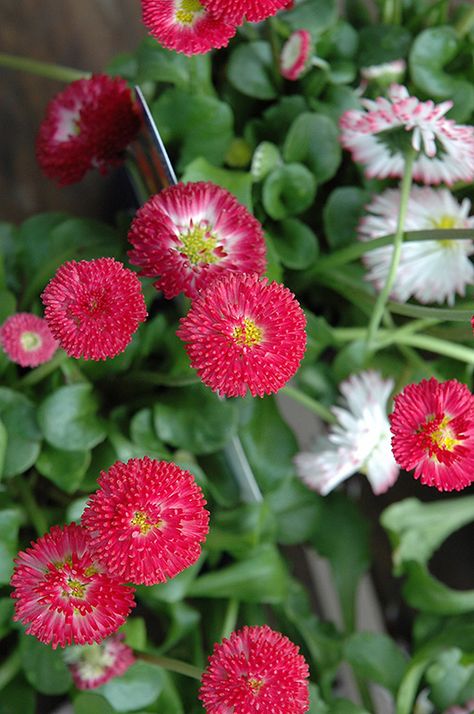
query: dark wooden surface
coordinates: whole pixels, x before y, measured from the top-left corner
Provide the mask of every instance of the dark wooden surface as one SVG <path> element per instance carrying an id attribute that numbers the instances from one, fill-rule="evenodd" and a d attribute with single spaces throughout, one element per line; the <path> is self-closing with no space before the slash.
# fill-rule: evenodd
<path id="1" fill-rule="evenodd" d="M 117 187 L 117 176 L 100 177 L 97 173 L 89 173 L 81 183 L 61 189 L 43 176 L 36 163 L 34 148 L 36 133 L 48 100 L 65 85 L 57 82 L 0 67 L 0 220 L 19 222 L 38 211 L 53 210 L 66 210 L 78 215 L 93 217 L 104 217 L 110 215 Z M 133 50 L 147 33 L 141 21 L 140 0 L 0 0 L 0 51 L 96 72 L 100 72 L 114 55 Z"/>

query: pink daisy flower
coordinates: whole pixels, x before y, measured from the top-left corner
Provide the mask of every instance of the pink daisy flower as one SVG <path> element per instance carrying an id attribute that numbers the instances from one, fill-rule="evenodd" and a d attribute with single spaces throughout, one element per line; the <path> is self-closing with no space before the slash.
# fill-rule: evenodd
<path id="1" fill-rule="evenodd" d="M 284 286 L 261 279 L 257 275 L 231 273 L 213 282 L 211 286 L 194 300 L 187 316 L 181 319 L 181 325 L 177 333 L 186 344 L 192 367 L 196 369 L 203 382 L 222 395 L 229 396 L 245 396 L 248 389 L 253 396 L 274 393 L 283 387 L 296 372 L 304 354 L 306 343 L 305 316 L 293 294 Z"/>
<path id="2" fill-rule="evenodd" d="M 79 181 L 90 168 L 97 168 L 103 175 L 110 168 L 120 164 L 123 159 L 125 149 L 135 137 L 141 125 L 139 113 L 126 82 L 120 78 L 113 78 L 103 75 L 97 75 L 87 79 L 81 79 L 73 82 L 50 102 L 47 108 L 45 117 L 40 127 L 36 145 L 36 153 L 38 162 L 45 175 L 63 185 L 69 184 Z"/>
<path id="3" fill-rule="evenodd" d="M 90 537 L 84 529 L 73 523 L 63 527 L 55 526 L 25 551 L 20 552 L 15 561 L 15 570 L 10 582 L 13 588 L 12 597 L 16 600 L 14 619 L 27 626 L 26 633 L 33 635 L 46 644 L 51 644 L 53 648 L 73 644 L 89 644 L 99 642 L 122 626 L 134 605 L 133 589 L 110 577 L 92 555 Z"/>
<path id="4" fill-rule="evenodd" d="M 466 386 L 455 380 L 450 380 L 441 383 L 433 378 L 406 386 L 404 391 L 396 397 L 394 411 L 390 416 L 393 452 L 396 460 L 401 467 L 407 470 L 415 469 L 414 476 L 424 484 L 434 486 L 441 491 L 460 490 L 471 484 L 474 479 L 474 397 Z"/>
<path id="5" fill-rule="evenodd" d="M 107 571 L 123 580 L 139 584 L 152 585 L 173 577 L 197 561 L 201 552 L 200 543 L 204 541 L 208 531 L 209 514 L 204 507 L 206 502 L 192 475 L 172 463 L 160 462 L 146 457 L 142 459 L 131 459 L 126 463 L 117 462 L 106 472 L 102 472 L 98 480 L 100 488 L 89 500 L 82 517 L 82 523 L 91 535 L 95 552 L 100 561 L 106 564 Z"/>
<path id="6" fill-rule="evenodd" d="M 283 46 L 280 56 L 280 71 L 283 77 L 289 80 L 294 81 L 298 80 L 309 66 L 313 48 L 311 35 L 309 31 L 303 29 L 293 32 Z"/>
<path id="7" fill-rule="evenodd" d="M 198 182 L 172 186 L 152 197 L 138 212 L 132 224 L 129 234 L 129 239 L 135 249 L 128 253 L 131 263 L 142 268 L 141 274 L 150 277 L 160 276 L 154 287 L 162 290 L 167 298 L 172 298 L 182 292 L 193 298 L 215 278 L 227 271 L 254 272 L 261 274 L 266 270 L 265 243 L 261 225 L 233 195 L 224 189 L 211 183 Z"/>
<path id="8" fill-rule="evenodd" d="M 259 22 L 269 17 L 274 15 L 280 10 L 284 8 L 288 5 L 288 0 L 202 0 L 203 5 L 216 17 L 225 18 L 228 22 L 232 22 L 236 24 L 241 24 L 245 18 L 248 22 Z"/>
<path id="9" fill-rule="evenodd" d="M 52 332 L 68 355 L 77 358 L 100 360 L 113 357 L 124 351 L 138 327 L 147 317 L 147 313 L 139 279 L 134 273 L 112 258 L 105 257 L 89 261 L 69 261 L 62 265 L 47 286 L 41 296 L 45 307 L 45 317 Z"/>
<path id="10" fill-rule="evenodd" d="M 299 652 L 299 648 L 283 635 L 264 625 L 243 628 L 214 646 L 213 654 L 209 658 L 209 664 L 203 675 L 199 697 L 203 704 L 207 714 L 221 714 L 233 712 L 237 714 L 267 713 L 278 714 L 303 714 L 309 710 L 308 676 L 309 670 L 304 658 Z"/>
<path id="11" fill-rule="evenodd" d="M 154 37 L 166 48 L 189 55 L 206 53 L 214 48 L 218 49 L 226 46 L 231 38 L 235 35 L 237 23 L 232 22 L 231 18 L 224 15 L 216 15 L 207 8 L 206 3 L 195 0 L 141 0 L 143 21 L 150 33 Z"/>
<path id="12" fill-rule="evenodd" d="M 450 185 L 458 180 L 470 182 L 474 177 L 474 127 L 455 124 L 453 120 L 447 119 L 443 116 L 453 106 L 450 100 L 437 105 L 430 101 L 422 102 L 409 94 L 404 86 L 393 84 L 388 91 L 388 98 L 380 97 L 375 100 L 364 99 L 360 100 L 367 111 L 351 110 L 344 113 L 340 120 L 342 145 L 352 153 L 354 160 L 366 165 L 366 176 L 375 178 L 402 177 L 405 164 L 404 155 L 411 145 L 418 152 L 413 167 L 413 178 L 428 184 L 438 184 L 442 182 Z"/>
<path id="13" fill-rule="evenodd" d="M 6 319 L 0 329 L 0 343 L 10 360 L 24 367 L 35 367 L 50 360 L 58 348 L 58 344 L 51 333 L 46 320 L 30 313 L 16 313 Z"/>
<path id="14" fill-rule="evenodd" d="M 115 634 L 99 643 L 82 646 L 75 646 L 68 648 L 64 651 L 64 658 L 69 667 L 76 687 L 81 690 L 93 689 L 98 687 L 115 677 L 121 676 L 135 661 L 134 651 L 123 642 L 124 634 Z"/>

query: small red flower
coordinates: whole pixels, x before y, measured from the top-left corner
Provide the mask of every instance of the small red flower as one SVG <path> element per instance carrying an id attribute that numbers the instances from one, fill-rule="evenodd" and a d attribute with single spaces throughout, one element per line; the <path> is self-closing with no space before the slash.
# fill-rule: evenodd
<path id="1" fill-rule="evenodd" d="M 141 274 L 150 277 L 160 276 L 154 287 L 162 290 L 167 298 L 172 298 L 182 292 L 193 298 L 215 278 L 228 271 L 263 273 L 266 267 L 265 254 L 265 243 L 261 225 L 231 193 L 212 183 L 197 182 L 172 186 L 152 197 L 138 212 L 132 224 L 129 239 L 135 249 L 128 253 L 131 263 L 142 268 Z"/>
<path id="2" fill-rule="evenodd" d="M 264 625 L 243 628 L 214 646 L 213 654 L 209 658 L 209 664 L 203 675 L 199 697 L 203 704 L 207 714 L 254 714 L 303 714 L 309 710 L 308 678 L 309 674 L 308 666 L 298 648 L 288 638 Z"/>
<path id="3" fill-rule="evenodd" d="M 0 343 L 10 360 L 24 367 L 35 367 L 50 360 L 58 348 L 58 344 L 51 333 L 46 320 L 30 313 L 16 313 L 6 319 L 0 329 Z"/>
<path id="4" fill-rule="evenodd" d="M 198 0 L 141 0 L 143 21 L 152 35 L 166 48 L 190 55 L 206 53 L 212 49 L 224 48 L 236 33 L 236 24 L 224 15 L 217 16 L 205 7 L 205 3 Z"/>
<path id="5" fill-rule="evenodd" d="M 259 22 L 275 14 L 288 5 L 288 0 L 202 0 L 202 4 L 215 16 L 240 25 L 245 19 L 250 22 Z"/>
<path id="6" fill-rule="evenodd" d="M 123 642 L 124 634 L 114 634 L 99 644 L 95 643 L 91 645 L 75 646 L 65 649 L 64 658 L 68 665 L 76 687 L 81 690 L 94 689 L 114 678 L 122 675 L 135 661 L 134 651 Z"/>
<path id="7" fill-rule="evenodd" d="M 434 486 L 441 491 L 460 490 L 474 482 L 474 397 L 466 386 L 455 380 L 450 380 L 441 383 L 433 378 L 409 385 L 395 398 L 395 410 L 390 416 L 393 452 L 396 460 L 401 467 L 407 470 L 415 469 L 414 476 L 424 484 Z"/>
<path id="8" fill-rule="evenodd" d="M 289 80 L 294 81 L 298 80 L 304 72 L 308 65 L 313 48 L 311 35 L 309 31 L 304 29 L 293 32 L 283 46 L 280 56 L 280 71 L 283 77 Z"/>
<path id="9" fill-rule="evenodd" d="M 45 117 L 40 127 L 36 145 L 36 153 L 38 162 L 45 175 L 63 185 L 71 184 L 80 180 L 89 169 L 96 168 L 103 174 L 110 168 L 120 164 L 127 146 L 135 137 L 140 127 L 141 122 L 138 110 L 132 99 L 131 93 L 125 81 L 120 78 L 112 78 L 105 75 L 97 75 L 87 79 L 82 79 L 72 82 L 67 88 L 52 99 L 47 108 Z"/>
<path id="10" fill-rule="evenodd" d="M 15 619 L 27 626 L 26 633 L 33 635 L 46 644 L 52 644 L 52 647 L 99 642 L 122 626 L 134 605 L 133 589 L 110 577 L 91 554 L 90 539 L 86 531 L 75 523 L 63 527 L 55 526 L 45 535 L 32 543 L 32 547 L 18 554 L 11 584 L 13 588 L 12 596 L 15 600 Z"/>
<path id="11" fill-rule="evenodd" d="M 100 360 L 113 357 L 125 350 L 138 326 L 148 317 L 139 279 L 134 273 L 112 258 L 100 258 L 89 261 L 70 261 L 62 265 L 46 287 L 41 297 L 45 306 L 45 317 L 52 332 L 68 355 L 77 358 Z"/>
<path id="12" fill-rule="evenodd" d="M 306 341 L 304 313 L 292 293 L 282 285 L 269 282 L 253 274 L 230 273 L 214 281 L 209 288 L 195 299 L 187 316 L 183 318 L 177 334 L 186 343 L 186 348 L 191 360 L 191 366 L 195 368 L 203 382 L 222 395 L 231 396 L 245 396 L 248 388 L 253 396 L 273 393 L 281 389 L 296 372 L 305 351 Z"/>
<path id="13" fill-rule="evenodd" d="M 98 559 L 106 565 L 108 572 L 124 580 L 139 584 L 152 585 L 173 577 L 197 561 L 201 551 L 200 543 L 204 541 L 208 531 L 209 513 L 204 509 L 205 500 L 192 475 L 171 463 L 155 461 L 146 457 L 142 459 L 131 459 L 126 463 L 117 462 L 106 472 L 102 472 L 98 481 L 100 488 L 89 500 L 82 517 L 82 523 L 91 535 Z"/>

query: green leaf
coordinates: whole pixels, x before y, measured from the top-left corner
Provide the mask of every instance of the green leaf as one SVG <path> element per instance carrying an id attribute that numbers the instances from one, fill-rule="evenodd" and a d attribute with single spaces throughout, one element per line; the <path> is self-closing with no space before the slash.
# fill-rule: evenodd
<path id="1" fill-rule="evenodd" d="M 474 608 L 474 590 L 458 591 L 447 587 L 429 573 L 426 567 L 419 563 L 413 562 L 405 564 L 405 569 L 408 576 L 403 588 L 404 596 L 409 605 L 425 612 L 442 615 L 452 615 L 472 612 Z"/>
<path id="2" fill-rule="evenodd" d="M 185 168 L 182 178 L 182 182 L 206 181 L 210 181 L 228 190 L 242 203 L 252 212 L 252 177 L 250 173 L 239 171 L 231 171 L 213 166 L 205 158 L 197 158 Z"/>
<path id="3" fill-rule="evenodd" d="M 401 650 L 390 637 L 382 634 L 370 632 L 356 632 L 349 637 L 344 646 L 345 657 L 359 676 L 377 683 L 394 693 L 396 692 L 407 668 L 407 658 Z"/>
<path id="4" fill-rule="evenodd" d="M 283 154 L 286 162 L 303 162 L 309 167 L 318 183 L 323 183 L 334 176 L 339 166 L 341 159 L 341 148 L 339 142 L 337 125 L 330 119 L 322 114 L 305 112 L 296 119 L 291 126 L 284 145 Z"/>
<path id="5" fill-rule="evenodd" d="M 236 433 L 238 416 L 235 402 L 222 400 L 209 389 L 200 384 L 173 393 L 169 391 L 154 407 L 154 422 L 156 431 L 160 439 L 176 447 L 188 450 L 195 454 L 204 454 L 216 451 L 223 447 L 232 436 Z"/>
<path id="6" fill-rule="evenodd" d="M 74 493 L 79 487 L 91 461 L 91 456 L 90 451 L 67 451 L 49 446 L 45 444 L 36 462 L 36 467 L 39 472 L 54 483 L 61 489 L 68 493 Z"/>
<path id="7" fill-rule="evenodd" d="M 82 692 L 74 699 L 74 714 L 114 714 L 115 710 L 107 701 L 104 697 L 94 693 Z"/>
<path id="8" fill-rule="evenodd" d="M 264 207 L 269 216 L 276 220 L 283 219 L 289 216 L 301 213 L 312 205 L 316 194 L 316 182 L 311 172 L 303 164 L 292 163 L 274 169 L 266 178 L 263 185 L 262 199 Z"/>
<path id="9" fill-rule="evenodd" d="M 1 690 L 0 709 L 0 714 L 33 714 L 36 710 L 36 698 L 34 692 L 22 678 L 17 678 Z"/>
<path id="10" fill-rule="evenodd" d="M 105 698 L 117 712 L 126 712 L 139 709 L 153 703 L 161 692 L 162 686 L 162 679 L 160 669 L 152 664 L 142 661 L 136 661 L 122 676 L 114 678 L 101 687 L 97 688 L 96 692 Z"/>
<path id="11" fill-rule="evenodd" d="M 294 30 L 299 30 L 303 28 L 310 31 L 312 35 L 316 38 L 337 22 L 338 14 L 338 10 L 336 0 L 305 0 L 299 3 L 291 10 L 285 13 L 284 18 L 285 22 Z"/>
<path id="12" fill-rule="evenodd" d="M 2 597 L 0 600 L 0 639 L 2 639 L 11 629 L 13 625 L 14 603 L 12 599 L 8 597 Z"/>
<path id="13" fill-rule="evenodd" d="M 206 547 L 207 551 L 224 550 L 230 552 L 238 558 L 243 557 L 253 548 L 264 540 L 273 540 L 275 525 L 274 521 L 265 502 L 259 502 L 242 505 L 229 511 L 220 511 L 214 516 L 212 527 L 206 541 Z"/>
<path id="14" fill-rule="evenodd" d="M 72 684 L 72 679 L 68 668 L 64 661 L 62 649 L 54 650 L 49 646 L 42 643 L 34 637 L 27 635 L 22 635 L 20 642 L 20 647 L 22 666 L 27 680 L 35 689 L 43 694 L 56 695 L 66 693 Z"/>
<path id="15" fill-rule="evenodd" d="M 8 437 L 7 431 L 4 424 L 0 418 L 0 476 L 3 474 L 6 457 Z"/>
<path id="16" fill-rule="evenodd" d="M 440 711 L 446 710 L 449 705 L 456 704 L 462 705 L 474 696 L 474 663 L 470 662 L 462 663 L 463 654 L 460 649 L 455 647 L 442 652 L 430 666 L 426 672 L 425 678 L 430 688 L 430 699 Z"/>
<path id="17" fill-rule="evenodd" d="M 167 450 L 163 443 L 159 440 L 154 429 L 153 418 L 153 411 L 149 408 L 144 408 L 134 415 L 130 422 L 130 435 L 133 443 L 151 452 L 166 454 Z"/>
<path id="18" fill-rule="evenodd" d="M 271 510 L 275 517 L 277 528 L 277 541 L 284 545 L 294 545 L 309 540 L 315 529 L 321 503 L 321 497 L 311 491 L 298 479 L 293 478 L 283 483 L 276 491 L 272 491 L 266 499 Z"/>
<path id="19" fill-rule="evenodd" d="M 18 532 L 21 519 L 19 510 L 14 508 L 5 508 L 0 511 L 0 584 L 8 584 L 13 570 L 13 559 L 16 555 L 18 550 Z"/>
<path id="20" fill-rule="evenodd" d="M 332 249 L 337 249 L 354 243 L 358 233 L 358 224 L 364 212 L 364 208 L 370 199 L 370 194 L 362 189 L 355 187 L 341 187 L 335 189 L 330 195 L 324 207 L 323 214 L 325 232 L 329 244 Z"/>
<path id="21" fill-rule="evenodd" d="M 257 41 L 238 45 L 233 51 L 230 57 L 227 69 L 227 74 L 230 84 L 244 95 L 263 100 L 275 99 L 278 95 L 272 80 L 273 65 L 271 48 L 267 42 Z"/>
<path id="22" fill-rule="evenodd" d="M 267 265 L 265 275 L 269 281 L 282 282 L 283 278 L 283 268 L 278 253 L 271 235 L 267 232 L 265 235 L 266 249 L 266 255 Z"/>
<path id="23" fill-rule="evenodd" d="M 35 407 L 29 399 L 13 390 L 0 387 L 0 418 L 3 424 L 7 437 L 3 468 L 3 476 L 10 477 L 23 473 L 34 464 L 40 451 L 41 433 L 38 427 Z"/>
<path id="24" fill-rule="evenodd" d="M 143 651 L 146 649 L 147 637 L 146 623 L 143 617 L 129 617 L 121 630 L 125 635 L 125 641 L 128 646 L 135 650 Z"/>
<path id="25" fill-rule="evenodd" d="M 70 451 L 76 451 L 89 450 L 104 440 L 106 435 L 103 423 L 96 415 L 98 405 L 96 396 L 92 393 L 92 385 L 85 383 L 81 383 L 62 387 L 55 391 L 43 401 L 38 410 L 38 421 L 46 439 L 53 447 Z"/>
<path id="26" fill-rule="evenodd" d="M 411 41 L 411 34 L 406 28 L 395 25 L 372 25 L 362 28 L 359 34 L 359 49 L 358 58 L 359 66 L 364 67 L 386 63 L 395 60 L 406 57 L 408 53 Z"/>
<path id="27" fill-rule="evenodd" d="M 17 304 L 15 296 L 13 293 L 7 290 L 0 290 L 0 324 L 4 322 L 6 318 L 10 316 L 16 312 L 16 304 Z"/>
<path id="28" fill-rule="evenodd" d="M 303 222 L 294 218 L 287 218 L 276 225 L 271 230 L 273 243 L 283 264 L 290 269 L 301 270 L 312 266 L 316 259 L 319 247 L 317 238 L 313 231 Z"/>
<path id="29" fill-rule="evenodd" d="M 147 37 L 141 43 L 136 54 L 137 64 L 137 82 L 168 82 L 178 86 L 184 86 L 188 84 L 189 78 L 190 59 L 181 53 L 168 51 L 164 48 L 152 37 Z"/>
<path id="30" fill-rule="evenodd" d="M 253 181 L 258 182 L 262 180 L 274 169 L 281 164 L 282 160 L 278 147 L 274 144 L 268 141 L 262 141 L 256 148 L 253 154 L 251 165 L 251 173 Z"/>

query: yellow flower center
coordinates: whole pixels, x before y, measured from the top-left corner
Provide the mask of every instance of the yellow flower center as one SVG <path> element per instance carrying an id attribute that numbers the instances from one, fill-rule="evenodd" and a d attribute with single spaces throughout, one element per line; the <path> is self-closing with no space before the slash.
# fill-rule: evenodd
<path id="1" fill-rule="evenodd" d="M 249 318 L 244 318 L 241 324 L 235 327 L 232 333 L 232 337 L 239 346 L 244 347 L 253 347 L 261 343 L 263 335 L 262 329 L 257 326 L 254 321 Z"/>
<path id="2" fill-rule="evenodd" d="M 212 264 L 218 262 L 219 257 L 216 253 L 216 249 L 218 241 L 217 237 L 209 230 L 209 225 L 206 221 L 202 221 L 199 225 L 190 227 L 184 232 L 180 234 L 180 242 L 179 251 L 186 255 L 190 263 L 194 265 L 203 264 Z"/>
<path id="3" fill-rule="evenodd" d="M 70 589 L 69 595 L 73 597 L 80 598 L 84 598 L 86 590 L 86 585 L 76 580 L 72 580 L 68 579 L 67 583 Z"/>
<path id="4" fill-rule="evenodd" d="M 141 511 L 134 512 L 134 516 L 130 522 L 134 526 L 138 526 L 142 535 L 146 535 L 152 528 L 159 528 L 162 523 L 161 519 L 154 523 L 150 521 L 146 513 Z"/>
<path id="5" fill-rule="evenodd" d="M 183 25 L 192 25 L 195 19 L 195 15 L 200 12 L 204 8 L 198 0 L 181 0 L 181 1 L 175 15 L 175 18 L 177 22 Z"/>
<path id="6" fill-rule="evenodd" d="M 34 332 L 26 331 L 21 334 L 20 338 L 20 342 L 22 347 L 25 351 L 33 351 L 41 347 L 42 341 L 40 335 Z"/>
<path id="7" fill-rule="evenodd" d="M 264 680 L 261 679 L 251 678 L 248 680 L 248 684 L 253 693 L 253 694 L 258 695 L 264 684 Z"/>
<path id="8" fill-rule="evenodd" d="M 434 228 L 444 230 L 452 229 L 458 227 L 458 222 L 456 217 L 445 214 L 436 219 L 432 221 Z M 441 247 L 449 249 L 456 247 L 456 242 L 449 240 L 439 240 L 438 242 Z"/>
<path id="9" fill-rule="evenodd" d="M 430 437 L 434 445 L 443 450 L 452 451 L 454 450 L 455 446 L 461 443 L 460 440 L 456 439 L 451 428 L 449 426 L 450 418 L 446 415 L 439 425 L 437 429 L 430 434 Z"/>

